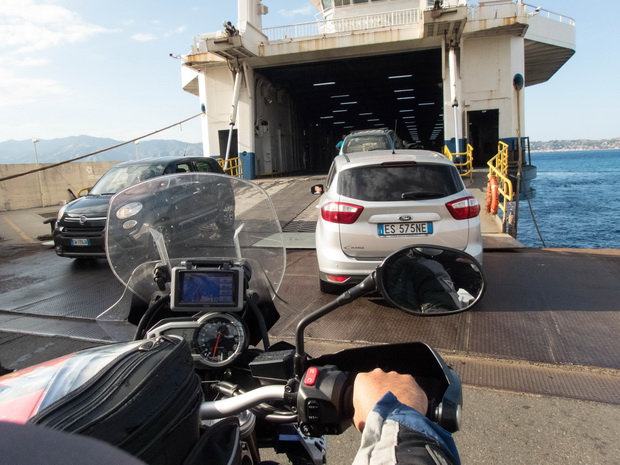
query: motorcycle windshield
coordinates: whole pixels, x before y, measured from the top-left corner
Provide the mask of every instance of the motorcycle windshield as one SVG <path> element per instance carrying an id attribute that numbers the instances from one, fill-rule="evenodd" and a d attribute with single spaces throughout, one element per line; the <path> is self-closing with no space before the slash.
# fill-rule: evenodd
<path id="1" fill-rule="evenodd" d="M 249 287 L 273 298 L 283 279 L 286 263 L 286 255 L 280 223 L 268 194 L 257 184 L 244 180 L 214 173 L 183 173 L 154 178 L 128 188 L 116 194 L 110 201 L 106 233 L 106 251 L 109 264 L 114 274 L 126 287 L 125 296 L 96 319 L 113 339 L 119 341 L 131 339 L 132 330 L 123 325 L 129 315 L 128 294 L 134 294 L 147 302 L 160 290 L 153 277 L 155 265 L 166 263 L 171 270 L 187 260 L 242 259 L 250 264 L 252 272 Z"/>

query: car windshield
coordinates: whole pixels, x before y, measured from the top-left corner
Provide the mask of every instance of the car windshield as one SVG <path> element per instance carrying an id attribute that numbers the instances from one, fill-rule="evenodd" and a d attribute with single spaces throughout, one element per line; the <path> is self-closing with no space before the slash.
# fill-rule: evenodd
<path id="1" fill-rule="evenodd" d="M 88 194 L 95 195 L 114 194 L 128 187 L 153 177 L 164 175 L 165 164 L 161 163 L 157 164 L 139 164 L 122 166 L 118 166 L 110 169 L 93 187 Z"/>
<path id="2" fill-rule="evenodd" d="M 402 201 L 445 197 L 457 193 L 465 188 L 455 168 L 449 165 L 417 164 L 403 164 L 401 165 L 374 165 L 348 169 L 341 172 L 338 183 L 338 194 L 351 198 L 366 201 Z"/>
<path id="3" fill-rule="evenodd" d="M 343 148 L 343 153 L 349 153 L 391 149 L 391 147 L 386 136 L 380 135 L 368 135 L 366 136 L 357 136 L 349 137 L 346 141 Z"/>

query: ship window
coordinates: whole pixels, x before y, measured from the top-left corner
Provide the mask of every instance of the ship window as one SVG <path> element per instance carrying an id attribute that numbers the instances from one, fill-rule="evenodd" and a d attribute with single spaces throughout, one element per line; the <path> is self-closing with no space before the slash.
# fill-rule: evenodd
<path id="1" fill-rule="evenodd" d="M 345 5 L 343 6 L 345 6 L 350 4 L 350 0 L 335 0 L 335 6 L 337 7 Z"/>
<path id="2" fill-rule="evenodd" d="M 362 3 L 366 3 L 369 1 L 367 0 L 353 0 L 353 3 L 356 4 Z"/>
<path id="3" fill-rule="evenodd" d="M 323 9 L 326 10 L 333 8 L 333 0 L 322 0 Z"/>

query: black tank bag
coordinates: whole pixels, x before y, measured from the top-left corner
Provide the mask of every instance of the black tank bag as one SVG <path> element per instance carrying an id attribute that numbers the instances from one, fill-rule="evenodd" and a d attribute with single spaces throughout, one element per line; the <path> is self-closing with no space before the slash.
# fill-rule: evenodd
<path id="1" fill-rule="evenodd" d="M 159 465 L 178 464 L 183 462 L 199 438 L 200 430 L 199 410 L 202 397 L 200 381 L 194 370 L 193 362 L 187 342 L 177 338 L 160 338 L 156 340 L 147 340 L 116 358 L 86 383 L 38 413 L 29 422 L 61 430 L 97 438 L 120 448 L 150 464 Z"/>

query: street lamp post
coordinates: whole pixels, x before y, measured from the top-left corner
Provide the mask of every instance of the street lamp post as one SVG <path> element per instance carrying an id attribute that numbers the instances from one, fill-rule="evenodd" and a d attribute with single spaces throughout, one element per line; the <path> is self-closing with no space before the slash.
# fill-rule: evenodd
<path id="1" fill-rule="evenodd" d="M 37 167 L 37 173 L 39 188 L 39 190 L 41 206 L 42 207 L 44 206 L 43 195 L 43 188 L 41 176 L 41 172 L 38 170 L 39 164 L 38 154 L 36 145 L 39 141 L 38 139 L 34 138 L 33 137 L 32 141 L 34 149 L 35 163 Z"/>
<path id="2" fill-rule="evenodd" d="M 35 162 L 38 166 L 39 163 L 38 158 L 37 148 L 36 145 L 39 141 L 38 139 L 34 138 L 33 137 L 32 141 L 34 149 L 35 161 Z"/>

